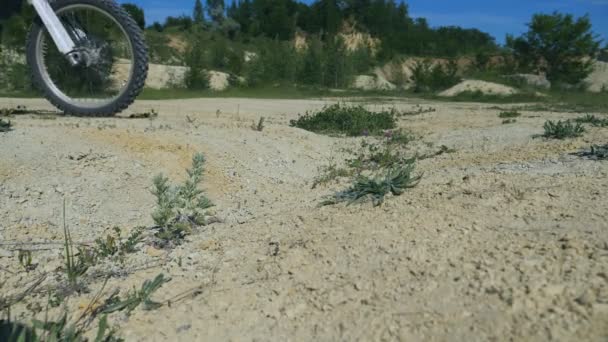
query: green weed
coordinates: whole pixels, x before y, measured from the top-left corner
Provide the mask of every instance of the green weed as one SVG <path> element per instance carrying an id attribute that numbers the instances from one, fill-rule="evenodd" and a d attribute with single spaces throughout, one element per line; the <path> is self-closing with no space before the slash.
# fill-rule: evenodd
<path id="1" fill-rule="evenodd" d="M 608 160 L 608 144 L 603 144 L 605 145 L 592 145 L 589 150 L 579 153 L 580 156 L 585 157 L 589 159 L 596 160 Z"/>
<path id="2" fill-rule="evenodd" d="M 335 194 L 321 203 L 321 205 L 330 205 L 345 202 L 349 205 L 356 202 L 359 202 L 370 197 L 375 207 L 382 204 L 386 195 L 390 193 L 396 196 L 400 195 L 407 189 L 416 186 L 420 180 L 421 176 L 412 177 L 412 173 L 415 167 L 415 159 L 410 159 L 407 163 L 400 167 L 387 171 L 383 177 L 375 178 L 371 178 L 364 176 L 359 176 L 351 187 Z"/>
<path id="3" fill-rule="evenodd" d="M 8 120 L 6 121 L 2 119 L 0 119 L 0 133 L 5 132 L 7 132 L 11 130 L 12 129 L 12 125 L 11 121 Z"/>
<path id="4" fill-rule="evenodd" d="M 137 251 L 136 246 L 138 243 L 142 241 L 143 227 L 136 227 L 126 239 L 122 239 L 120 228 L 114 226 L 113 230 L 114 234 L 107 234 L 105 238 L 99 238 L 95 240 L 94 252 L 99 258 L 117 257 L 123 262 L 125 255 Z"/>
<path id="5" fill-rule="evenodd" d="M 77 248 L 77 253 L 74 252 L 74 246 L 69 229 L 68 228 L 66 222 L 65 200 L 64 198 L 63 207 L 63 219 L 64 241 L 64 250 L 65 270 L 69 283 L 72 287 L 76 286 L 79 277 L 85 274 L 88 269 L 94 262 L 94 257 L 87 248 Z"/>
<path id="6" fill-rule="evenodd" d="M 521 116 L 521 115 L 518 111 L 514 110 L 510 111 L 504 111 L 499 114 L 498 117 L 501 118 L 505 119 L 506 118 L 515 118 Z"/>
<path id="7" fill-rule="evenodd" d="M 590 124 L 595 127 L 607 127 L 608 125 L 608 119 L 604 119 L 596 117 L 595 115 L 587 114 L 587 115 L 575 119 L 575 122 L 579 123 L 583 123 Z"/>
<path id="8" fill-rule="evenodd" d="M 580 137 L 585 131 L 584 127 L 579 123 L 573 124 L 570 120 L 553 122 L 554 121 L 549 120 L 544 123 L 544 132 L 543 137 L 547 138 L 558 139 L 563 140 L 561 139 Z"/>
<path id="9" fill-rule="evenodd" d="M 158 244 L 163 247 L 179 244 L 186 235 L 189 235 L 194 227 L 205 225 L 208 223 L 206 210 L 213 205 L 209 199 L 204 195 L 203 191 L 198 188 L 203 176 L 205 157 L 201 154 L 195 154 L 192 161 L 192 168 L 187 171 L 188 177 L 182 185 L 176 186 L 172 186 L 169 182 L 168 178 L 161 174 L 152 179 L 154 187 L 153 192 L 157 200 L 157 208 L 152 215 L 154 221 L 157 229 L 155 236 L 158 240 Z"/>
<path id="10" fill-rule="evenodd" d="M 161 303 L 151 300 L 152 294 L 160 288 L 164 284 L 170 281 L 170 278 L 165 278 L 163 274 L 159 274 L 152 280 L 146 280 L 143 284 L 140 290 L 134 289 L 127 296 L 124 300 L 117 298 L 111 298 L 109 304 L 104 308 L 102 312 L 107 314 L 119 311 L 126 310 L 128 315 L 141 304 L 143 304 L 143 310 L 153 310 L 163 305 Z"/>

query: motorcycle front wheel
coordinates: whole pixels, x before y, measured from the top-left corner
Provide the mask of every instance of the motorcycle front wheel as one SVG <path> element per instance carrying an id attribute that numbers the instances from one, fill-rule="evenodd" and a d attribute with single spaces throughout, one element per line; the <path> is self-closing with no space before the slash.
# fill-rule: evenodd
<path id="1" fill-rule="evenodd" d="M 36 19 L 30 31 L 26 50 L 27 60 L 31 70 L 33 85 L 42 91 L 45 97 L 55 106 L 67 114 L 85 116 L 111 116 L 122 111 L 130 105 L 143 89 L 148 69 L 147 51 L 142 32 L 133 19 L 119 6 L 113 0 L 58 0 L 49 2 L 74 42 L 80 57 L 80 63 L 74 66 L 57 49 L 46 29 L 40 20 Z"/>

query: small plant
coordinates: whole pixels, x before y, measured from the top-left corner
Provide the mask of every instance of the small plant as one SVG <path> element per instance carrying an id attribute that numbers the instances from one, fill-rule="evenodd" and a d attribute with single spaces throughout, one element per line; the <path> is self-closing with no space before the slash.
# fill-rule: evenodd
<path id="1" fill-rule="evenodd" d="M 154 280 L 146 280 L 143 284 L 140 290 L 133 289 L 133 291 L 128 294 L 126 299 L 122 300 L 114 297 L 110 299 L 110 303 L 104 308 L 102 312 L 107 314 L 118 311 L 127 310 L 127 314 L 129 314 L 142 303 L 143 305 L 143 310 L 153 310 L 163 305 L 150 299 L 151 295 L 161 287 L 165 283 L 169 282 L 171 278 L 165 278 L 163 274 L 161 273 L 154 278 Z"/>
<path id="2" fill-rule="evenodd" d="M 19 250 L 18 253 L 18 259 L 20 264 L 26 271 L 30 271 L 34 269 L 35 267 L 32 262 L 32 252 L 28 250 Z"/>
<path id="3" fill-rule="evenodd" d="M 33 320 L 31 327 L 25 325 L 17 322 L 13 322 L 9 320 L 0 320 L 0 341 L 37 342 L 51 341 L 64 342 L 82 342 L 87 341 L 84 337 L 84 329 L 74 324 L 69 324 L 66 313 L 57 321 L 45 321 Z M 107 316 L 103 315 L 99 322 L 94 342 L 120 342 L 124 340 L 117 338 L 115 330 L 108 327 Z"/>
<path id="4" fill-rule="evenodd" d="M 510 118 L 515 118 L 521 116 L 521 115 L 517 110 L 513 110 L 511 111 L 503 111 L 498 115 L 500 119 L 501 118 L 505 119 Z"/>
<path id="5" fill-rule="evenodd" d="M 399 117 L 411 116 L 425 114 L 425 113 L 429 113 L 436 112 L 436 109 L 433 107 L 424 107 L 418 104 L 414 106 L 412 110 L 408 111 L 402 111 L 395 114 Z"/>
<path id="6" fill-rule="evenodd" d="M 129 118 L 133 119 L 150 118 L 154 118 L 158 117 L 158 111 L 157 113 L 155 109 L 150 109 L 149 111 L 145 112 L 140 112 L 134 113 L 129 115 Z"/>
<path id="7" fill-rule="evenodd" d="M 0 119 L 0 133 L 5 132 L 7 132 L 11 130 L 12 129 L 12 125 L 11 121 L 6 121 L 2 119 Z"/>
<path id="8" fill-rule="evenodd" d="M 330 134 L 345 134 L 349 136 L 372 135 L 382 135 L 385 130 L 393 129 L 397 126 L 395 117 L 397 112 L 395 110 L 378 112 L 378 113 L 371 112 L 361 106 L 351 106 L 335 104 L 333 105 L 324 107 L 321 111 L 314 113 L 307 113 L 296 120 L 291 120 L 290 125 L 296 127 L 317 133 Z"/>
<path id="9" fill-rule="evenodd" d="M 580 156 L 585 157 L 589 159 L 596 160 L 608 160 L 608 144 L 603 144 L 605 145 L 592 145 L 589 150 L 579 153 Z"/>
<path id="10" fill-rule="evenodd" d="M 510 124 L 515 123 L 518 121 L 515 119 L 504 119 L 502 122 L 502 124 Z"/>
<path id="11" fill-rule="evenodd" d="M 260 118 L 257 124 L 257 126 L 254 122 L 251 127 L 252 127 L 253 130 L 260 132 L 262 132 L 265 126 L 264 125 L 264 117 L 260 117 Z"/>
<path id="12" fill-rule="evenodd" d="M 152 217 L 158 229 L 155 235 L 159 240 L 158 243 L 163 247 L 178 244 L 187 235 L 191 233 L 192 228 L 207 224 L 207 215 L 206 210 L 214 205 L 211 202 L 198 187 L 202 179 L 205 159 L 202 154 L 195 154 L 192 161 L 192 168 L 187 171 L 188 177 L 183 184 L 175 187 L 170 185 L 168 179 L 163 174 L 156 176 L 153 180 L 154 189 L 152 193 L 156 196 L 157 202 L 157 208 L 152 215 Z"/>
<path id="13" fill-rule="evenodd" d="M 371 198 L 375 207 L 382 204 L 386 195 L 390 193 L 396 196 L 401 195 L 407 188 L 411 188 L 417 185 L 422 176 L 413 177 L 412 175 L 415 165 L 415 159 L 410 159 L 406 164 L 399 168 L 388 171 L 383 177 L 374 179 L 363 176 L 358 177 L 353 185 L 349 189 L 336 193 L 330 198 L 322 202 L 321 205 L 330 205 L 345 202 L 349 205 L 353 203 L 361 201 L 366 198 Z"/>
<path id="14" fill-rule="evenodd" d="M 114 234 L 109 234 L 104 238 L 99 238 L 95 240 L 95 244 L 94 251 L 97 256 L 103 258 L 114 257 L 118 257 L 123 261 L 125 255 L 136 251 L 136 245 L 142 241 L 143 228 L 139 227 L 134 229 L 125 241 L 122 240 L 120 227 L 113 227 Z"/>
<path id="15" fill-rule="evenodd" d="M 77 248 L 78 253 L 74 253 L 74 247 L 70 232 L 66 223 L 65 202 L 64 198 L 63 207 L 63 227 L 64 231 L 65 271 L 69 282 L 71 286 L 75 286 L 78 282 L 78 278 L 83 275 L 94 262 L 94 258 L 90 252 L 90 251 L 84 248 Z"/>
<path id="16" fill-rule="evenodd" d="M 608 125 L 608 119 L 603 119 L 599 118 L 594 115 L 587 114 L 587 115 L 575 119 L 575 122 L 579 123 L 583 123 L 590 124 L 595 127 L 607 127 Z"/>
<path id="17" fill-rule="evenodd" d="M 573 124 L 570 120 L 553 122 L 554 121 L 549 120 L 544 123 L 544 131 L 543 137 L 547 138 L 558 139 L 564 139 L 569 138 L 580 137 L 585 131 L 584 127 L 579 123 Z"/>
<path id="18" fill-rule="evenodd" d="M 414 137 L 411 133 L 400 130 L 394 130 L 392 131 L 387 131 L 384 133 L 384 137 L 387 138 L 387 143 L 390 144 L 396 144 L 405 146 L 406 145 L 416 139 Z"/>

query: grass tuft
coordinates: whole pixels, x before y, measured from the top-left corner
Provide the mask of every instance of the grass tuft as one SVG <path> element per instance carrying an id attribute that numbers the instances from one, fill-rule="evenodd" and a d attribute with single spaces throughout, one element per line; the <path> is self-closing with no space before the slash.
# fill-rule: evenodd
<path id="1" fill-rule="evenodd" d="M 544 123 L 544 132 L 543 137 L 547 138 L 563 140 L 561 139 L 580 137 L 585 131 L 584 127 L 579 123 L 573 124 L 570 120 L 554 122 L 549 120 Z"/>

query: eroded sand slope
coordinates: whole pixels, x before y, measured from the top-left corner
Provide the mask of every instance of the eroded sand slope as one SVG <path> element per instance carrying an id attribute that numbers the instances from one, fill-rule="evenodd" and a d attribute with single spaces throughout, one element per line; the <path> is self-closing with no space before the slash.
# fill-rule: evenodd
<path id="1" fill-rule="evenodd" d="M 358 146 L 362 138 L 330 138 L 289 127 L 288 121 L 304 111 L 321 107 L 330 100 L 282 100 L 206 99 L 137 103 L 134 112 L 154 108 L 161 114 L 155 120 L 115 118 L 96 119 L 61 117 L 52 120 L 26 115 L 14 118 L 15 130 L 0 136 L 0 240 L 7 242 L 56 241 L 58 246 L 34 252 L 35 271 L 23 272 L 13 247 L 0 245 L 2 293 L 15 294 L 45 272 L 52 272 L 62 265 L 61 202 L 66 197 L 69 223 L 75 241 L 91 241 L 116 225 L 126 231 L 140 225 L 150 226 L 154 200 L 150 192 L 151 178 L 160 171 L 179 181 L 194 152 L 203 152 L 208 160 L 204 186 L 222 223 L 215 223 L 194 233 L 185 244 L 169 252 L 143 248 L 123 265 L 100 265 L 97 271 L 117 270 L 105 289 L 119 288 L 124 292 L 161 272 L 173 278 L 154 295 L 157 300 L 168 299 L 199 285 L 201 294 L 152 311 L 137 310 L 129 317 L 119 313 L 110 316 L 110 321 L 128 341 L 193 340 L 277 341 L 294 340 L 346 341 L 361 340 L 538 340 L 605 340 L 608 336 L 608 162 L 589 161 L 570 154 L 593 143 L 608 143 L 608 129 L 592 128 L 581 138 L 563 141 L 535 139 L 546 119 L 572 118 L 575 114 L 525 111 L 515 124 L 502 125 L 497 111 L 484 104 L 423 103 L 438 110 L 401 119 L 399 125 L 422 137 L 411 146 L 412 152 L 433 152 L 443 144 L 457 151 L 418 162 L 417 172 L 424 174 L 420 184 L 399 197 L 389 197 L 381 208 L 364 205 L 316 207 L 322 197 L 347 184 L 311 187 L 320 167 L 344 157 L 341 148 Z M 67 306 L 73 312 L 82 311 L 104 282 L 88 271 L 91 292 L 68 299 Z M 32 317 L 27 302 L 46 302 L 42 294 L 13 309 L 15 317 L 26 320 Z M 44 101 L 0 99 L 0 107 L 25 103 L 30 108 L 48 108 Z M 409 110 L 421 101 L 409 100 L 383 104 Z M 258 133 L 249 126 L 262 115 L 266 118 L 266 129 Z M 59 315 L 61 309 L 52 309 L 50 315 Z M 55 284 L 51 275 L 44 284 Z"/>

